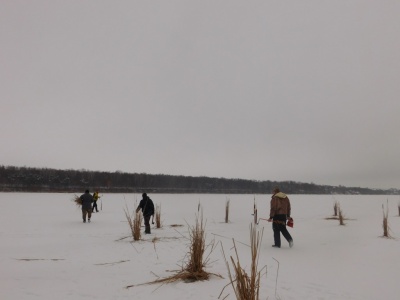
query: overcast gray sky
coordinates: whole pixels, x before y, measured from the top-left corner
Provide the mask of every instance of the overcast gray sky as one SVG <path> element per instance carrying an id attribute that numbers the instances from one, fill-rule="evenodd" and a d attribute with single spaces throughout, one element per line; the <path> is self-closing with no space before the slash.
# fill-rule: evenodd
<path id="1" fill-rule="evenodd" d="M 206 1 L 167 1 L 41 0 L 31 1 L 5 0 L 0 5 L 0 101 L 1 107 L 0 130 L 0 165 L 129 172 L 268 180 L 289 180 L 319 184 L 382 188 L 400 188 L 400 40 L 400 0 L 374 1 L 365 0 L 343 1 L 306 0 L 298 1 Z"/>

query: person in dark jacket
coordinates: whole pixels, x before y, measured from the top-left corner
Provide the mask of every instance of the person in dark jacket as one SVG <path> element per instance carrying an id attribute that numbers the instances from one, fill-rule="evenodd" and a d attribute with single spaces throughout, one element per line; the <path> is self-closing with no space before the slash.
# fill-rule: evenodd
<path id="1" fill-rule="evenodd" d="M 290 214 L 291 216 L 291 207 L 289 199 L 286 194 L 280 192 L 279 188 L 275 188 L 271 199 L 270 208 L 270 217 L 268 220 L 269 222 L 273 222 L 272 226 L 274 234 L 274 243 L 273 247 L 281 248 L 281 243 L 280 232 L 288 242 L 290 247 L 294 246 L 293 245 L 293 240 L 291 236 L 286 227 L 286 223 L 287 219 L 291 219 Z"/>
<path id="2" fill-rule="evenodd" d="M 86 190 L 85 193 L 80 196 L 80 198 L 82 202 L 82 216 L 84 224 L 86 221 L 86 214 L 88 217 L 88 222 L 90 222 L 91 218 L 92 209 L 93 197 L 90 193 L 89 190 Z"/>
<path id="3" fill-rule="evenodd" d="M 150 228 L 150 219 L 151 217 L 154 213 L 154 205 L 152 200 L 148 197 L 146 193 L 142 193 L 142 199 L 139 204 L 136 210 L 136 214 L 137 213 L 141 210 L 142 210 L 145 226 L 145 234 L 149 234 L 151 233 Z"/>

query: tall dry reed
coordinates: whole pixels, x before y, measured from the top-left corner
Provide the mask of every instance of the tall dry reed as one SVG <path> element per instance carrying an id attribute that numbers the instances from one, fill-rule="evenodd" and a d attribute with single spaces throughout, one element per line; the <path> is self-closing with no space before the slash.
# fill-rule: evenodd
<path id="1" fill-rule="evenodd" d="M 140 212 L 138 213 L 137 214 L 135 210 L 131 215 L 129 212 L 129 210 L 127 206 L 124 210 L 130 229 L 131 233 L 132 236 L 134 241 L 137 241 L 141 239 L 141 230 L 142 216 Z"/>
<path id="2" fill-rule="evenodd" d="M 383 237 L 391 238 L 389 237 L 391 237 L 389 233 L 390 227 L 389 229 L 388 218 L 389 211 L 388 206 L 388 199 L 387 201 L 386 212 L 382 203 L 383 217 Z"/>
<path id="3" fill-rule="evenodd" d="M 195 281 L 208 279 L 209 275 L 204 269 L 207 262 L 204 258 L 205 251 L 206 247 L 205 238 L 205 233 L 202 213 L 196 217 L 196 221 L 194 226 L 190 227 L 189 233 L 190 243 L 187 262 L 185 268 L 184 268 L 190 276 L 186 279 Z"/>
<path id="4" fill-rule="evenodd" d="M 341 225 L 345 225 L 344 221 L 344 217 L 343 212 L 339 204 L 338 208 L 338 212 L 339 216 L 338 217 L 340 226 Z"/>
<path id="5" fill-rule="evenodd" d="M 156 228 L 160 228 L 162 227 L 161 220 L 161 205 L 156 205 L 155 212 L 155 218 L 156 224 Z"/>
<path id="6" fill-rule="evenodd" d="M 225 207 L 225 223 L 228 223 L 229 221 L 229 213 L 230 199 L 227 199 Z"/>
<path id="7" fill-rule="evenodd" d="M 232 256 L 230 257 L 233 270 L 232 272 L 230 266 L 226 259 L 225 259 L 228 270 L 229 279 L 237 300 L 259 300 L 260 284 L 261 274 L 262 268 L 260 271 L 258 268 L 259 259 L 261 243 L 262 239 L 263 231 L 257 231 L 256 226 L 252 225 L 251 224 L 250 229 L 251 259 L 250 274 L 247 273 L 240 263 L 239 255 L 238 254 L 236 245 L 235 240 L 233 240 L 234 248 L 236 256 L 236 261 Z M 221 297 L 222 291 L 220 295 Z M 225 258 L 225 252 L 224 255 Z"/>
<path id="8" fill-rule="evenodd" d="M 333 207 L 334 211 L 334 216 L 338 216 L 338 214 L 339 202 L 337 201 L 336 200 Z"/>

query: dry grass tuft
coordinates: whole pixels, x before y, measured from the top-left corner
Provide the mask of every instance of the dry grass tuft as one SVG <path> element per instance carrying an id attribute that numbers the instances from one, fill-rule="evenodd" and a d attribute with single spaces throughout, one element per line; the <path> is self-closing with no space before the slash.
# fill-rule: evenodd
<path id="1" fill-rule="evenodd" d="M 135 210 L 132 214 L 132 216 L 129 212 L 129 210 L 127 206 L 124 210 L 125 214 L 126 217 L 131 231 L 131 235 L 132 235 L 134 241 L 136 241 L 140 240 L 141 236 L 141 230 L 142 216 L 140 212 L 138 213 L 137 214 Z"/>
<path id="2" fill-rule="evenodd" d="M 156 205 L 155 212 L 156 228 L 160 228 L 162 227 L 161 220 L 161 205 Z"/>
<path id="3" fill-rule="evenodd" d="M 204 225 L 202 215 L 200 218 L 196 216 L 196 224 L 192 227 L 189 226 L 189 235 L 190 243 L 189 250 L 186 256 L 186 262 L 182 269 L 174 272 L 176 273 L 169 277 L 165 278 L 161 278 L 151 282 L 138 285 L 151 284 L 155 284 L 162 283 L 160 284 L 170 283 L 178 281 L 191 282 L 207 280 L 212 273 L 205 272 L 205 268 L 209 261 L 209 255 L 211 254 L 215 247 L 214 243 L 212 243 L 208 246 L 206 246 L 205 241 L 205 236 Z M 205 251 L 211 245 L 210 253 L 205 258 Z M 135 285 L 131 285 L 126 287 L 127 288 L 133 287 Z M 220 277 L 220 275 L 212 274 Z"/>
<path id="4" fill-rule="evenodd" d="M 79 196 L 75 195 L 74 196 L 72 200 L 78 207 L 82 206 L 82 201 Z"/>
<path id="5" fill-rule="evenodd" d="M 261 243 L 262 239 L 263 231 L 257 233 L 256 227 L 251 224 L 250 231 L 251 255 L 251 261 L 250 274 L 247 274 L 244 268 L 241 266 L 236 246 L 235 241 L 233 240 L 236 256 L 236 260 L 231 256 L 231 261 L 233 268 L 233 275 L 232 273 L 229 264 L 225 259 L 228 271 L 230 282 L 229 284 L 232 285 L 237 300 L 259 300 L 260 283 L 261 273 L 262 269 L 258 271 L 258 266 Z M 223 289 L 219 297 L 221 297 Z"/>
<path id="6" fill-rule="evenodd" d="M 228 223 L 229 221 L 229 213 L 230 199 L 227 199 L 225 207 L 225 223 Z"/>

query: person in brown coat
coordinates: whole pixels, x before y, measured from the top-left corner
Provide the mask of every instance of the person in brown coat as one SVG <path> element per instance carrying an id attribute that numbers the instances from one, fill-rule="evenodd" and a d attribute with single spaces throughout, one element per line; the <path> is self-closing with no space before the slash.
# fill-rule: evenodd
<path id="1" fill-rule="evenodd" d="M 271 199 L 270 208 L 270 217 L 267 221 L 272 222 L 272 226 L 274 234 L 274 243 L 273 247 L 281 248 L 281 243 L 280 232 L 288 242 L 290 247 L 294 246 L 293 245 L 293 240 L 291 236 L 286 227 L 286 220 L 291 218 L 290 216 L 291 212 L 291 208 L 290 201 L 286 194 L 280 192 L 279 188 L 275 188 Z"/>

